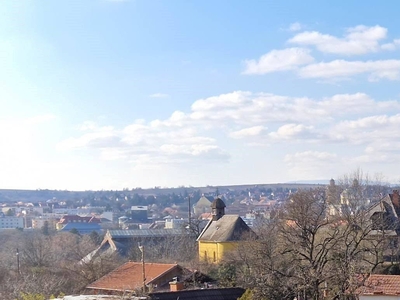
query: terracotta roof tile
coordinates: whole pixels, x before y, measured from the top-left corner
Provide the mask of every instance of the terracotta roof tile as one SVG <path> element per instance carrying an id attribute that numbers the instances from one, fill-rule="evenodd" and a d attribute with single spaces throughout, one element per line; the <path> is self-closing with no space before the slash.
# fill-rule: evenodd
<path id="1" fill-rule="evenodd" d="M 400 275 L 389 275 L 371 274 L 369 278 L 365 281 L 364 285 L 357 290 L 357 294 L 364 295 L 378 294 L 385 295 L 400 295 Z"/>
<path id="2" fill-rule="evenodd" d="M 142 262 L 127 262 L 113 271 L 109 273 L 93 283 L 86 287 L 89 289 L 108 290 L 119 291 L 132 291 L 139 288 L 143 285 L 142 272 Z M 176 264 L 167 264 L 149 263 L 145 263 L 145 270 L 146 284 L 150 284 L 159 277 L 164 274 L 173 270 L 174 269 L 180 267 Z"/>

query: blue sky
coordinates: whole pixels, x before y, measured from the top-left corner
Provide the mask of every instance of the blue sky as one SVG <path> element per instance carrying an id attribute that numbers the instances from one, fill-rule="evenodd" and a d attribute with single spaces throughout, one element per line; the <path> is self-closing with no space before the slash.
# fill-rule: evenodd
<path id="1" fill-rule="evenodd" d="M 372 177 L 378 175 L 397 184 L 400 178 L 397 167 L 400 156 L 400 26 L 397 14 L 400 5 L 395 1 L 378 2 L 320 1 L 221 1 L 153 0 L 20 1 L 5 0 L 0 7 L 0 188 L 88 190 L 162 186 L 168 187 L 280 182 L 337 178 L 360 167 Z"/>

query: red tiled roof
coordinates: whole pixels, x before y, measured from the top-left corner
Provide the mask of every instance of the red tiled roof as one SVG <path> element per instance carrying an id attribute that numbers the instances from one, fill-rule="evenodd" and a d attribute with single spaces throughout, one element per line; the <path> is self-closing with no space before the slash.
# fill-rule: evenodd
<path id="1" fill-rule="evenodd" d="M 204 220 L 209 219 L 213 218 L 212 217 L 212 213 L 202 213 L 199 218 L 200 219 Z"/>
<path id="2" fill-rule="evenodd" d="M 132 291 L 139 288 L 143 285 L 142 262 L 127 262 L 113 271 L 109 273 L 93 283 L 86 287 L 89 289 L 92 289 L 120 291 Z M 145 263 L 145 270 L 146 284 L 151 284 L 158 278 L 163 275 L 179 267 L 177 264 L 167 264 L 149 263 Z"/>
<path id="3" fill-rule="evenodd" d="M 389 275 L 371 274 L 365 282 L 364 285 L 357 289 L 357 294 L 364 295 L 380 294 L 381 295 L 400 295 L 400 275 Z"/>

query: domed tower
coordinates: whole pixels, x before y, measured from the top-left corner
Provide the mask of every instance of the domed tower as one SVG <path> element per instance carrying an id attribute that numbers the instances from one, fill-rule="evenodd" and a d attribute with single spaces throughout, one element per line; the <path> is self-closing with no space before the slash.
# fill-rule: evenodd
<path id="1" fill-rule="evenodd" d="M 226 206 L 222 199 L 221 199 L 218 197 L 212 202 L 211 206 L 212 212 L 212 220 L 215 221 L 219 220 L 221 217 L 225 215 L 225 208 Z"/>

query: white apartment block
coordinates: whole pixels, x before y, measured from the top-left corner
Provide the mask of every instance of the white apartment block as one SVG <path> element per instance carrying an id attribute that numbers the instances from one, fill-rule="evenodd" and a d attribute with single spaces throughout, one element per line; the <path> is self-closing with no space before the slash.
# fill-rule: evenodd
<path id="1" fill-rule="evenodd" d="M 23 217 L 5 216 L 1 216 L 0 214 L 0 230 L 3 229 L 7 229 L 24 228 L 24 219 Z"/>

